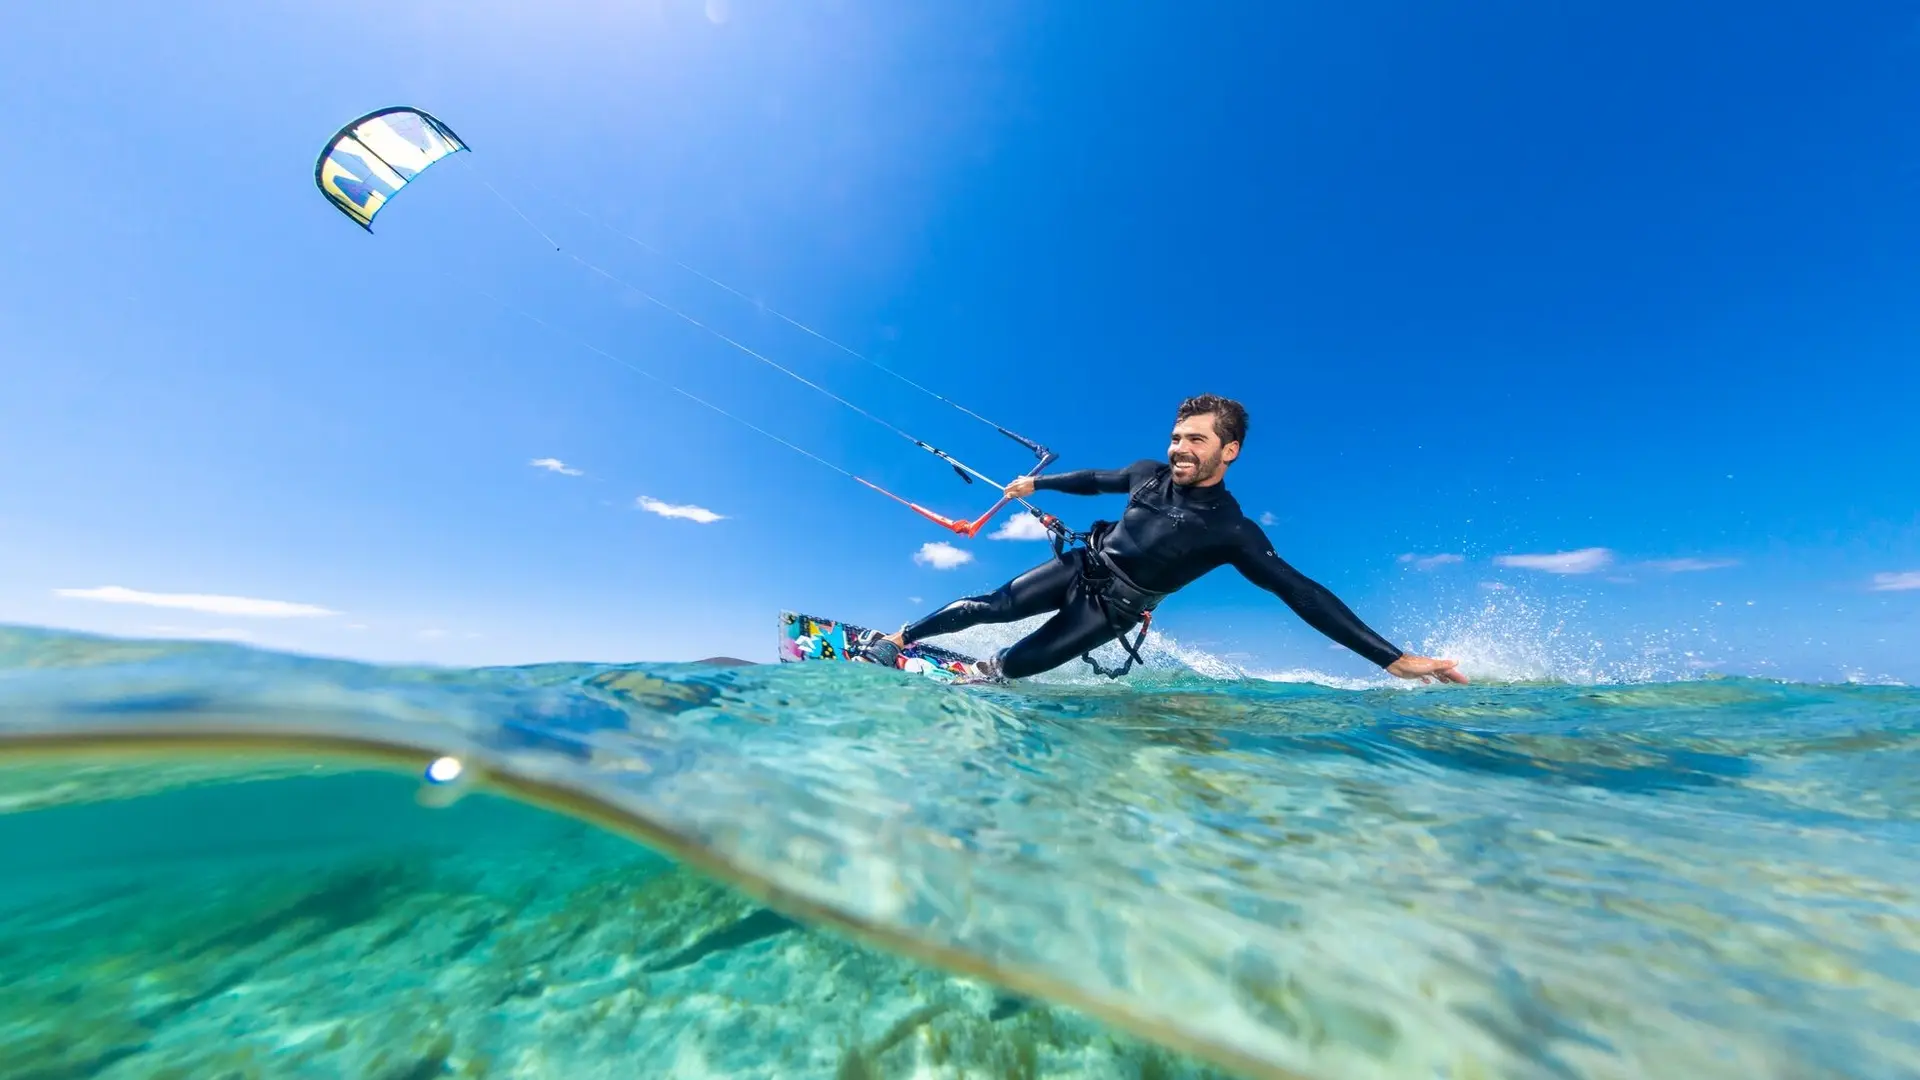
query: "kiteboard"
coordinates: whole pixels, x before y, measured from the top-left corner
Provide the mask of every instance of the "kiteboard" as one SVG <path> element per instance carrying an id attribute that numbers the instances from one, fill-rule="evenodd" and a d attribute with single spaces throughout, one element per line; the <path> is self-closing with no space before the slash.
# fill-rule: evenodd
<path id="1" fill-rule="evenodd" d="M 876 663 L 882 662 L 868 655 L 869 648 L 884 636 L 881 632 L 842 621 L 826 619 L 784 610 L 780 615 L 781 629 L 779 656 L 781 663 L 829 660 Z M 901 650 L 892 665 L 895 669 L 947 683 L 989 681 L 976 674 L 977 659 L 948 649 L 917 641 Z"/>

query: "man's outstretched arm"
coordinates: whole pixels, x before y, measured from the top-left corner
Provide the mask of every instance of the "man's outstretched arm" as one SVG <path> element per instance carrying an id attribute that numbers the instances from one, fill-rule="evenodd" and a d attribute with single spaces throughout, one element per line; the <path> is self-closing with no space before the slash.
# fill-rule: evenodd
<path id="1" fill-rule="evenodd" d="M 1467 683 L 1466 677 L 1455 670 L 1455 662 L 1416 656 L 1406 653 L 1373 630 L 1329 590 L 1299 572 L 1273 551 L 1265 535 L 1251 526 L 1233 564 L 1251 582 L 1281 598 L 1301 619 L 1330 639 L 1400 678 L 1437 678 L 1450 682 Z"/>
<path id="2" fill-rule="evenodd" d="M 1160 463 L 1144 459 L 1125 468 L 1115 470 L 1085 469 L 1034 477 L 1020 476 L 1006 486 L 1005 493 L 1009 498 L 1023 498 L 1038 490 L 1056 491 L 1067 494 L 1086 495 L 1125 493 L 1152 474 Z"/>

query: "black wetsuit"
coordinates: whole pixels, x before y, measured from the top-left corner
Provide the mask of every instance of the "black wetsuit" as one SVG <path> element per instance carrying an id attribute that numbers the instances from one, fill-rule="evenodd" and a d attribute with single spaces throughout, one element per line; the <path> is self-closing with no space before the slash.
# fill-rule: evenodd
<path id="1" fill-rule="evenodd" d="M 1175 485 L 1168 464 L 1145 459 L 1121 470 L 1081 470 L 1036 478 L 1035 489 L 1081 495 L 1131 493 L 1127 508 L 1116 523 L 1095 525 L 1088 548 L 1075 548 L 1020 575 L 991 594 L 961 599 L 905 628 L 907 643 L 983 624 L 1011 622 L 1054 610 L 1053 618 L 997 656 L 1000 675 L 1017 678 L 1052 669 L 1132 630 L 1159 600 L 1222 565 L 1232 565 L 1249 580 L 1279 597 L 1310 626 L 1380 667 L 1387 667 L 1403 652 L 1372 630 L 1333 594 L 1280 559 L 1258 524 L 1245 517 L 1224 484 L 1201 487 Z M 1100 599 L 1101 582 L 1110 578 L 1118 583 Z"/>

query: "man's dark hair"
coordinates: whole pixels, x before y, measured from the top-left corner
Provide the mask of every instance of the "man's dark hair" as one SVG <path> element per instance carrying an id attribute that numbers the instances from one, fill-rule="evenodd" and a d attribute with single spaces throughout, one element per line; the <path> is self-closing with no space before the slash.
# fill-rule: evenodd
<path id="1" fill-rule="evenodd" d="M 1223 445 L 1228 443 L 1243 442 L 1247 431 L 1248 419 L 1246 411 L 1240 403 L 1231 399 L 1211 394 L 1204 394 L 1183 400 L 1177 411 L 1176 423 L 1193 416 L 1211 414 L 1214 419 L 1214 427 Z"/>

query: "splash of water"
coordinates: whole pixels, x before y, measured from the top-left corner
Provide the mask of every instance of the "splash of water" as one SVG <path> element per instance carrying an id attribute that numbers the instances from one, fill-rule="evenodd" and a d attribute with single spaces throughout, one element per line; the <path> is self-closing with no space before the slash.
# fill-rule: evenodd
<path id="1" fill-rule="evenodd" d="M 1576 600 L 1546 601 L 1512 589 L 1487 592 L 1468 607 L 1437 619 L 1418 635 L 1415 650 L 1425 655 L 1455 659 L 1475 682 L 1595 685 L 1685 681 L 1700 678 L 1715 666 L 1700 646 L 1686 648 L 1678 631 L 1656 630 L 1610 641 L 1583 627 L 1584 602 Z M 1237 663 L 1216 652 L 1182 643 L 1176 636 L 1156 627 L 1149 632 L 1140 650 L 1143 662 L 1133 669 L 1150 682 L 1183 676 L 1226 681 L 1251 680 L 1319 685 L 1338 689 L 1365 690 L 1416 685 L 1381 673 L 1331 672 L 1308 665 L 1274 668 Z M 1047 615 L 1018 622 L 977 627 L 935 639 L 937 643 L 976 656 L 986 656 L 1021 639 L 1044 623 Z M 1102 685 L 1109 681 L 1076 660 L 1030 681 L 1064 685 Z M 1119 643 L 1108 643 L 1091 654 L 1106 667 L 1116 667 L 1127 659 Z"/>

